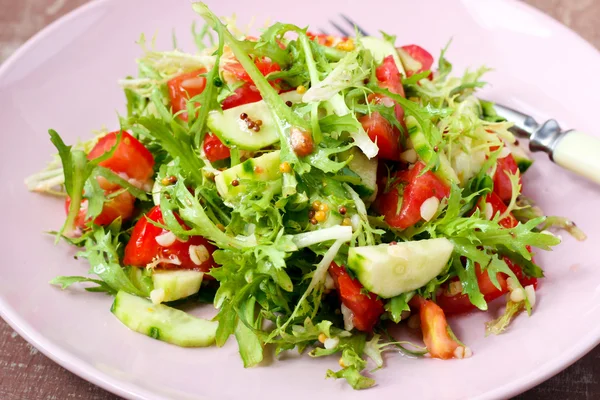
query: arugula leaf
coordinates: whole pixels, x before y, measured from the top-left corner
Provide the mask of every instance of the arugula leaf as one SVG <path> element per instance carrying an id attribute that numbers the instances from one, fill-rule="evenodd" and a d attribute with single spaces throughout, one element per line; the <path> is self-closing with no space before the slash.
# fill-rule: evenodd
<path id="1" fill-rule="evenodd" d="M 254 298 L 250 298 L 246 301 L 241 303 L 239 312 L 242 318 L 239 318 L 235 329 L 235 336 L 238 343 L 240 355 L 246 368 L 254 366 L 260 363 L 263 359 L 263 349 L 260 340 L 251 328 L 254 322 L 254 310 L 256 302 Z"/>
<path id="2" fill-rule="evenodd" d="M 136 295 L 144 297 L 149 297 L 149 292 L 136 286 L 127 275 L 120 263 L 118 252 L 120 245 L 117 235 L 116 238 L 110 230 L 96 225 L 91 235 L 86 239 L 85 246 L 85 250 L 78 253 L 78 256 L 85 258 L 89 261 L 91 268 L 89 272 L 96 275 L 109 287 L 116 293 L 120 290 Z"/>
<path id="3" fill-rule="evenodd" d="M 346 338 L 340 338 L 340 343 L 334 351 L 341 351 L 342 355 L 340 362 L 342 369 L 336 372 L 329 370 L 327 372 L 327 378 L 344 379 L 355 389 L 359 390 L 368 388 L 373 386 L 376 382 L 371 378 L 364 376 L 361 372 L 366 368 L 366 361 L 362 358 L 366 343 L 366 335 L 362 333 L 358 333 Z M 319 356 L 331 354 L 331 352 L 314 352 L 310 354 L 314 356 Z"/>
<path id="4" fill-rule="evenodd" d="M 197 102 L 202 105 L 199 110 L 198 117 L 194 119 L 196 113 L 188 114 L 188 118 L 193 122 L 190 128 L 190 134 L 194 136 L 196 148 L 200 148 L 206 128 L 206 122 L 209 112 L 214 109 L 220 108 L 217 101 L 218 89 L 216 81 L 220 82 L 219 73 L 220 60 L 223 53 L 224 39 L 222 34 L 217 30 L 219 40 L 217 49 L 215 53 L 215 64 L 206 77 L 206 86 L 201 94 L 188 100 L 188 106 Z M 223 85 L 221 83 L 219 87 Z"/>
<path id="5" fill-rule="evenodd" d="M 525 309 L 525 302 L 518 302 L 508 301 L 504 314 L 496 319 L 485 323 L 486 331 L 486 336 L 492 334 L 496 335 L 500 334 L 507 329 L 514 317 L 518 315 L 521 311 Z"/>
<path id="6" fill-rule="evenodd" d="M 57 149 L 63 166 L 64 182 L 65 189 L 71 200 L 66 220 L 64 224 L 57 234 L 56 242 L 62 235 L 71 236 L 76 232 L 75 222 L 80 210 L 83 197 L 85 183 L 91 175 L 98 164 L 112 156 L 121 139 L 120 132 L 117 136 L 117 139 L 114 146 L 108 151 L 93 160 L 88 160 L 86 154 L 83 150 L 75 149 L 71 146 L 67 146 L 57 132 L 53 130 L 49 130 L 50 139 Z M 93 191 L 98 194 L 98 189 Z"/>
<path id="7" fill-rule="evenodd" d="M 99 176 L 104 178 L 111 183 L 117 184 L 118 185 L 125 189 L 135 197 L 143 201 L 148 201 L 149 199 L 146 192 L 140 189 L 121 177 L 111 170 L 107 168 L 101 166 L 97 166 L 94 171 L 92 175 Z"/>
<path id="8" fill-rule="evenodd" d="M 368 56 L 370 53 L 366 52 L 362 52 L 360 48 L 347 53 L 342 60 L 340 60 L 332 71 L 328 74 L 324 80 L 317 83 L 313 82 L 313 86 L 304 94 L 303 101 L 309 103 L 329 100 L 341 91 L 356 86 L 362 86 L 364 79 L 369 76 L 369 69 L 367 66 L 371 61 Z"/>
<path id="9" fill-rule="evenodd" d="M 49 283 L 53 285 L 60 286 L 61 289 L 64 290 L 76 283 L 93 283 L 97 286 L 87 287 L 86 286 L 86 290 L 94 289 L 94 291 L 103 291 L 108 293 L 112 295 L 116 295 L 116 291 L 104 282 L 104 281 L 81 276 L 60 276 L 52 279 Z"/>
<path id="10" fill-rule="evenodd" d="M 414 295 L 414 292 L 406 292 L 408 293 L 403 293 L 390 299 L 385 305 L 385 309 L 390 313 L 391 320 L 395 323 L 399 323 L 401 320 L 401 315 L 403 311 L 411 311 L 408 303 Z"/>

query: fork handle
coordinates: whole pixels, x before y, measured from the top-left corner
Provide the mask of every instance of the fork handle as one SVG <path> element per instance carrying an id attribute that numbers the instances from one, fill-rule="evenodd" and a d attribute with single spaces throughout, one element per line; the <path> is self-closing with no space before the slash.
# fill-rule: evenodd
<path id="1" fill-rule="evenodd" d="M 552 153 L 552 158 L 555 163 L 569 170 L 600 184 L 600 138 L 577 131 L 570 131 L 564 133 L 555 146 Z"/>

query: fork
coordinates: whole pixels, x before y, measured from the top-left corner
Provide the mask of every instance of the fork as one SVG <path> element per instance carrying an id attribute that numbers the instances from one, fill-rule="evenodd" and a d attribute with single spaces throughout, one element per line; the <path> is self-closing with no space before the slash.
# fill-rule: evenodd
<path id="1" fill-rule="evenodd" d="M 555 120 L 549 120 L 542 124 L 538 124 L 532 117 L 523 113 L 500 104 L 496 104 L 497 114 L 516 124 L 511 129 L 515 135 L 529 139 L 529 149 L 533 152 L 545 152 L 551 160 L 562 167 L 600 184 L 600 141 L 597 137 L 573 130 L 562 130 Z M 350 31 L 331 19 L 330 24 L 340 33 L 346 37 L 352 36 L 352 31 L 357 31 L 364 36 L 369 36 L 367 32 L 346 15 L 340 14 L 341 20 L 353 30 Z M 322 28 L 321 33 L 328 34 Z"/>

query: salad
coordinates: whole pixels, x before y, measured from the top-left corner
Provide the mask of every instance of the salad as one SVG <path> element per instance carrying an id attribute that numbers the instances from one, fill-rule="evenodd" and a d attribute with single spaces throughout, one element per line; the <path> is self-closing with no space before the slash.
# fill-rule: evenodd
<path id="1" fill-rule="evenodd" d="M 534 262 L 534 249 L 549 250 L 561 242 L 548 228 L 564 228 L 581 240 L 585 237 L 570 220 L 547 216 L 522 193 L 522 174 L 533 164 L 509 129 L 512 124 L 496 115 L 493 105 L 475 96 L 487 67 L 454 76 L 444 48 L 435 67 L 432 55 L 416 44 L 398 47 L 396 37 L 383 33 L 381 38 L 367 36 L 339 37 L 317 34 L 291 24 L 275 23 L 255 38 L 239 31 L 232 21 L 222 22 L 202 2 L 192 5 L 206 25 L 192 29 L 198 52 L 189 54 L 178 49 L 159 51 L 142 36 L 138 76 L 120 79 L 127 102 L 126 114 L 119 117 L 120 130 L 100 133 L 86 142 L 68 146 L 53 129 L 49 137 L 59 152 L 45 170 L 26 180 L 30 190 L 66 197 L 66 221 L 55 237 L 80 248 L 79 257 L 88 260 L 90 276 L 59 276 L 50 283 L 66 288 L 78 282 L 88 291 L 114 295 L 111 311 L 129 329 L 181 347 L 223 346 L 229 340 L 236 340 L 244 367 L 259 365 L 267 352 L 298 351 L 314 358 L 337 354 L 340 366 L 326 372 L 327 377 L 344 379 L 356 390 L 375 385 L 368 366 L 383 367 L 383 351 L 442 359 L 465 358 L 477 353 L 453 334 L 446 316 L 487 309 L 496 298 L 507 303 L 503 315 L 490 315 L 486 333 L 501 334 L 519 312 L 532 313 L 542 268 Z M 405 321 L 409 328 L 422 333 L 423 343 L 399 342 L 387 329 Z M 201 303 L 218 311 L 212 320 L 197 318 L 179 308 Z"/>

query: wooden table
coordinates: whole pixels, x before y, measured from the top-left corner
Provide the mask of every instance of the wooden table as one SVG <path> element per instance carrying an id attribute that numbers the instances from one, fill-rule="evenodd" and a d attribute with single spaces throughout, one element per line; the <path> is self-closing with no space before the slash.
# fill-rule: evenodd
<path id="1" fill-rule="evenodd" d="M 73 399 L 100 400 L 113 400 L 117 397 L 87 382 L 67 371 L 40 353 L 16 334 L 4 321 L 0 320 L 0 400 Z M 50 22 L 87 1 L 88 0 L 51 0 L 47 1 L 33 0 L 0 0 L 0 63 L 26 40 Z M 575 400 L 600 398 L 600 346 L 565 371 L 517 398 L 522 400 L 539 399 Z M 543 10 L 574 30 L 600 49 L 600 0 L 527 0 L 527 2 Z"/>

